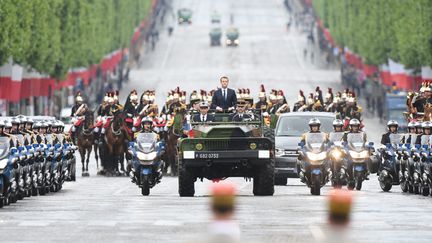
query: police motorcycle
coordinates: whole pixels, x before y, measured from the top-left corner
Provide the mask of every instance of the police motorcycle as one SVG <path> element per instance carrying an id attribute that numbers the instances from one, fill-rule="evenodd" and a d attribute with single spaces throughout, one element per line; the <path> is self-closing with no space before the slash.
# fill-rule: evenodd
<path id="1" fill-rule="evenodd" d="M 48 164 L 48 172 L 47 183 L 46 185 L 49 191 L 56 192 L 60 190 L 62 186 L 60 182 L 62 163 L 62 146 L 56 141 L 55 134 L 52 134 L 50 130 L 46 137 L 48 150 L 48 156 L 46 157 L 46 161 Z M 51 127 L 51 124 L 48 125 Z"/>
<path id="2" fill-rule="evenodd" d="M 369 173 L 368 170 L 368 162 L 372 153 L 374 152 L 373 143 L 366 144 L 364 132 L 360 132 L 358 133 L 347 133 L 347 142 L 345 143 L 345 147 L 348 159 L 348 189 L 353 191 L 354 187 L 357 190 L 361 190 L 363 181 L 366 180 Z"/>
<path id="3" fill-rule="evenodd" d="M 329 174 L 327 158 L 328 145 L 327 145 L 325 135 L 324 133 L 307 133 L 305 139 L 305 143 L 299 143 L 300 148 L 299 150 L 301 165 L 301 169 L 299 174 L 301 181 L 305 183 L 310 189 L 312 195 L 320 195 L 320 191 L 323 186 L 329 181 Z"/>
<path id="4" fill-rule="evenodd" d="M 62 161 L 60 169 L 61 173 L 60 176 L 60 180 L 59 184 L 61 185 L 66 181 L 71 181 L 74 174 L 72 171 L 75 161 L 76 163 L 74 153 L 76 151 L 77 147 L 74 145 L 68 142 L 63 132 L 64 125 L 62 121 L 58 121 L 56 122 L 57 130 L 55 134 L 57 138 L 57 139 L 62 146 Z M 75 180 L 75 177 L 72 179 Z"/>
<path id="5" fill-rule="evenodd" d="M 381 162 L 378 171 L 378 178 L 380 185 L 381 189 L 386 192 L 391 190 L 393 185 L 399 185 L 399 166 L 397 158 L 397 151 L 401 142 L 402 138 L 400 134 L 390 134 L 390 143 L 386 144 L 385 147 L 381 149 Z"/>
<path id="6" fill-rule="evenodd" d="M 163 173 L 164 162 L 160 159 L 165 150 L 165 146 L 162 142 L 158 142 L 157 134 L 152 132 L 147 133 L 139 133 L 137 137 L 135 142 L 130 142 L 128 151 L 132 158 L 131 161 L 132 166 L 130 174 L 133 183 L 137 185 L 141 188 L 141 192 L 144 197 L 150 194 L 150 189 L 152 188 L 161 181 Z"/>
<path id="7" fill-rule="evenodd" d="M 397 155 L 397 159 L 399 166 L 399 182 L 401 189 L 403 192 L 407 192 L 409 189 L 410 171 L 412 170 L 411 168 L 413 164 L 412 155 L 412 149 L 411 144 L 407 143 L 405 144 L 401 144 L 399 145 L 399 149 L 396 151 Z"/>
<path id="8" fill-rule="evenodd" d="M 419 180 L 421 173 L 422 159 L 421 144 L 416 144 L 417 138 L 419 135 L 420 130 L 422 130 L 422 126 L 420 122 L 410 122 L 408 125 L 409 132 L 406 136 L 405 143 L 403 146 L 400 157 L 401 157 L 400 169 L 399 176 L 400 185 L 403 192 L 408 192 L 412 193 L 415 191 L 414 188 L 417 187 L 417 192 L 419 187 Z M 416 174 L 416 180 L 414 180 L 414 174 Z M 415 171 L 417 167 L 417 173 Z"/>
<path id="9" fill-rule="evenodd" d="M 5 205 L 9 205 L 11 201 L 12 202 L 17 202 L 17 183 L 15 179 L 15 169 L 17 168 L 18 156 L 18 152 L 17 148 L 10 147 L 10 139 L 7 137 L 0 137 L 0 209 Z"/>
<path id="10" fill-rule="evenodd" d="M 23 135 L 20 134 L 16 135 L 17 139 L 22 146 L 17 147 L 20 154 L 19 166 L 20 172 L 19 172 L 21 176 L 19 186 L 20 184 L 20 192 L 23 196 L 28 197 L 32 195 L 33 187 L 34 169 L 33 171 L 34 159 L 34 149 L 32 145 L 25 146 L 25 139 Z M 22 184 L 21 182 L 22 179 Z"/>
<path id="11" fill-rule="evenodd" d="M 346 152 L 344 148 L 343 141 L 344 132 L 342 131 L 343 127 L 343 122 L 340 120 L 336 120 L 332 123 L 335 128 L 335 131 L 329 134 L 330 149 L 329 154 L 330 166 L 331 174 L 330 178 L 333 188 L 340 188 L 347 183 L 347 175 L 346 170 L 347 172 Z M 340 127 L 341 131 L 336 131 L 336 127 Z"/>

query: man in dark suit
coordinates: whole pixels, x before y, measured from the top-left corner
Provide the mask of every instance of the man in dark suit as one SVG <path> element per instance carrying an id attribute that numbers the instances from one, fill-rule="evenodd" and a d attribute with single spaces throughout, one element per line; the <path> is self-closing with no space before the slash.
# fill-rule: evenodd
<path id="1" fill-rule="evenodd" d="M 230 121 L 237 122 L 241 122 L 245 121 L 250 120 L 252 119 L 252 115 L 248 113 L 245 112 L 246 108 L 246 102 L 243 100 L 239 100 L 237 104 L 237 109 L 236 113 L 231 114 L 229 118 Z"/>
<path id="2" fill-rule="evenodd" d="M 207 103 L 205 102 L 201 102 L 200 105 L 200 113 L 194 116 L 193 119 L 194 122 L 214 122 L 215 118 L 213 115 L 209 114 L 208 113 L 209 107 Z"/>
<path id="3" fill-rule="evenodd" d="M 214 94 L 212 98 L 212 103 L 211 108 L 214 109 L 219 112 L 229 111 L 233 111 L 234 110 L 237 103 L 237 99 L 236 92 L 233 90 L 228 88 L 228 85 L 229 81 L 228 77 L 224 76 L 220 78 L 220 81 L 222 88 L 218 89 Z"/>

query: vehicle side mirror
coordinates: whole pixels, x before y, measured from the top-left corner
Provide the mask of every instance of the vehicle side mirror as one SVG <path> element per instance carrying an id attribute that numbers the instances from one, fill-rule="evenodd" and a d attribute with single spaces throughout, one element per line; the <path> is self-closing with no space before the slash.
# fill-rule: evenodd
<path id="1" fill-rule="evenodd" d="M 405 144 L 405 148 L 406 146 L 409 150 L 411 148 L 411 144 L 407 144 L 409 143 Z"/>
<path id="2" fill-rule="evenodd" d="M 23 146 L 19 146 L 18 149 L 20 152 L 24 150 L 24 147 Z"/>
<path id="3" fill-rule="evenodd" d="M 302 142 L 298 143 L 299 148 L 300 147 L 303 147 L 305 145 L 303 144 L 305 143 Z"/>
<path id="4" fill-rule="evenodd" d="M 369 142 L 369 146 L 372 147 L 374 146 L 374 142 Z"/>
<path id="5" fill-rule="evenodd" d="M 59 149 L 61 146 L 61 144 L 56 144 L 55 147 L 55 149 Z"/>
<path id="6" fill-rule="evenodd" d="M 402 147 L 404 145 L 401 143 L 400 142 L 399 147 Z"/>
<path id="7" fill-rule="evenodd" d="M 421 144 L 420 146 L 420 144 L 416 144 L 415 147 L 416 149 L 420 149 Z"/>
<path id="8" fill-rule="evenodd" d="M 134 147 L 134 142 L 129 142 L 129 147 Z"/>
<path id="9" fill-rule="evenodd" d="M 386 146 L 387 149 L 390 149 L 391 148 L 391 144 L 389 143 L 387 143 Z"/>
<path id="10" fill-rule="evenodd" d="M 428 145 L 424 144 L 426 145 L 422 145 L 423 150 L 424 149 L 428 149 Z"/>

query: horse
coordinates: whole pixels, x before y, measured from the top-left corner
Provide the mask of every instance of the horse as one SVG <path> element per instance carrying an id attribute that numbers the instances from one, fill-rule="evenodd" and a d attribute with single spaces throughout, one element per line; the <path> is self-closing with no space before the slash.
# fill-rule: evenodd
<path id="1" fill-rule="evenodd" d="M 98 154 L 97 147 L 94 143 L 94 139 L 93 128 L 94 116 L 92 111 L 86 111 L 85 114 L 85 118 L 82 126 L 78 127 L 77 136 L 77 144 L 79 152 L 81 156 L 82 168 L 82 176 L 89 176 L 88 167 L 91 151 L 94 146 L 95 156 L 97 168 L 99 168 L 98 161 Z"/>
<path id="2" fill-rule="evenodd" d="M 105 168 L 108 175 L 111 173 L 120 173 L 120 172 L 118 167 L 120 163 L 121 171 L 126 174 L 123 162 L 124 162 L 124 155 L 127 149 L 126 142 L 129 140 L 126 128 L 125 119 L 125 114 L 121 112 L 115 115 L 112 120 L 109 126 L 106 130 L 105 135 L 106 148 L 105 163 L 106 167 Z"/>
<path id="3" fill-rule="evenodd" d="M 172 176 L 176 176 L 178 172 L 177 164 L 178 156 L 178 149 L 177 147 L 178 143 L 178 139 L 184 136 L 183 133 L 183 125 L 186 113 L 185 109 L 180 109 L 174 117 L 174 120 L 172 125 L 169 129 L 166 135 L 166 151 L 164 157 L 164 161 L 166 161 L 166 165 L 164 169 L 164 173 L 167 173 L 168 167 L 170 167 Z"/>

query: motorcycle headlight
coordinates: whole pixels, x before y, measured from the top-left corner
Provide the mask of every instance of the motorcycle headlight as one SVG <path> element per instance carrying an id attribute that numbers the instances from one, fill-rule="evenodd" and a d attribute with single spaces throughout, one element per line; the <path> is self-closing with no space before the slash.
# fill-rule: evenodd
<path id="1" fill-rule="evenodd" d="M 340 160 L 342 156 L 342 152 L 340 150 L 336 149 L 334 150 L 333 150 L 331 154 L 335 160 Z"/>
<path id="2" fill-rule="evenodd" d="M 157 154 L 154 150 L 154 152 L 151 152 L 147 154 L 148 153 L 142 153 L 144 152 L 137 151 L 137 158 L 140 160 L 146 160 L 144 161 L 154 160 Z"/>
<path id="3" fill-rule="evenodd" d="M 354 159 L 360 159 L 367 158 L 369 156 L 369 152 L 367 150 L 360 152 L 358 152 L 350 150 L 349 152 L 351 157 Z"/>
<path id="4" fill-rule="evenodd" d="M 322 152 L 317 154 L 309 152 L 307 152 L 307 156 L 310 160 L 315 161 L 325 160 L 327 156 L 326 152 Z"/>

